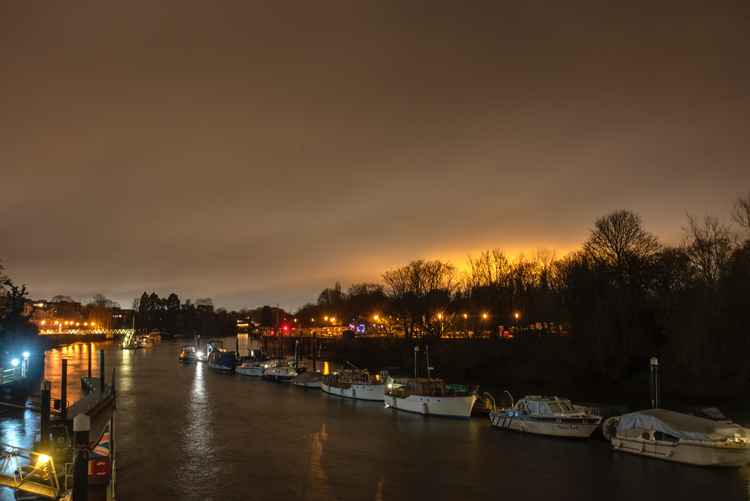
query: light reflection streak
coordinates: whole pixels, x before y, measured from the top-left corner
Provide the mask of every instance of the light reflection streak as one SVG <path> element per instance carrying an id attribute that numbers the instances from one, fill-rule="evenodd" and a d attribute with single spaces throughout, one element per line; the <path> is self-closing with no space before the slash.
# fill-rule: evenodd
<path id="1" fill-rule="evenodd" d="M 197 363 L 195 367 L 194 377 L 187 405 L 186 425 L 182 439 L 183 449 L 185 454 L 184 469 L 178 473 L 178 485 L 187 497 L 192 496 L 211 486 L 214 474 L 215 460 L 212 411 L 210 405 L 209 395 L 206 388 L 206 375 L 203 363 Z"/>
<path id="2" fill-rule="evenodd" d="M 324 446 L 328 439 L 328 434 L 326 428 L 326 424 L 322 423 L 320 432 L 312 433 L 311 438 L 310 461 L 310 482 L 316 499 L 334 499 L 334 497 L 330 492 L 330 488 L 328 476 L 323 465 L 323 460 Z"/>

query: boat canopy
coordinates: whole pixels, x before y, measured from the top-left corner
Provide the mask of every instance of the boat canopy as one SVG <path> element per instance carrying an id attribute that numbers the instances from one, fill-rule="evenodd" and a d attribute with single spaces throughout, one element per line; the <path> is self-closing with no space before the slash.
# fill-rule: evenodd
<path id="1" fill-rule="evenodd" d="M 531 415 L 537 415 L 544 416 L 561 414 L 576 413 L 577 411 L 570 400 L 556 397 L 528 396 L 519 400 L 516 407 L 523 410 Z"/>
<path id="2" fill-rule="evenodd" d="M 739 436 L 744 437 L 750 437 L 750 430 L 733 423 L 719 422 L 708 419 L 680 413 L 663 409 L 652 409 L 626 414 L 621 416 L 617 427 L 618 433 L 624 433 L 628 431 L 637 429 L 658 431 L 680 439 L 703 441 L 722 441 Z"/>

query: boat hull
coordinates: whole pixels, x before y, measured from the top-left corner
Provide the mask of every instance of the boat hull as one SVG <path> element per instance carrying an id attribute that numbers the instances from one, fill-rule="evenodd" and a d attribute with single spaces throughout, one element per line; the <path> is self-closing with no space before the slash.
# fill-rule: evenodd
<path id="1" fill-rule="evenodd" d="M 466 419 L 470 418 L 472 408 L 476 400 L 476 395 L 459 396 L 437 397 L 417 395 L 410 395 L 406 397 L 397 397 L 386 394 L 384 398 L 385 406 L 393 409 L 425 415 L 431 415 L 445 417 L 463 418 Z"/>
<path id="2" fill-rule="evenodd" d="M 263 367 L 243 367 L 239 366 L 235 368 L 235 373 L 245 376 L 258 377 L 263 377 L 265 370 Z"/>
<path id="3" fill-rule="evenodd" d="M 490 412 L 489 417 L 491 424 L 497 428 L 547 436 L 573 438 L 589 438 L 599 425 L 601 419 L 594 417 L 572 418 L 537 418 L 529 416 L 514 416 L 509 413 L 503 412 Z"/>
<path id="4" fill-rule="evenodd" d="M 662 441 L 646 440 L 638 438 L 617 435 L 610 440 L 614 450 L 668 461 L 699 466 L 740 467 L 750 463 L 750 449 L 747 445 L 733 444 L 715 446 L 713 445 L 681 441 L 677 443 Z"/>
<path id="5" fill-rule="evenodd" d="M 315 381 L 301 382 L 294 381 L 293 384 L 296 386 L 306 388 L 317 389 L 321 389 L 321 384 L 323 384 L 319 381 Z"/>
<path id="6" fill-rule="evenodd" d="M 214 363 L 209 362 L 208 367 L 213 370 L 216 371 L 221 372 L 225 372 L 229 373 L 234 371 L 235 367 L 233 366 Z"/>
<path id="7" fill-rule="evenodd" d="M 384 399 L 385 384 L 373 384 L 369 385 L 359 384 L 353 384 L 349 387 L 345 388 L 328 385 L 323 382 L 320 385 L 321 390 L 328 394 L 336 396 L 358 400 L 373 401 L 377 401 L 382 402 Z"/>

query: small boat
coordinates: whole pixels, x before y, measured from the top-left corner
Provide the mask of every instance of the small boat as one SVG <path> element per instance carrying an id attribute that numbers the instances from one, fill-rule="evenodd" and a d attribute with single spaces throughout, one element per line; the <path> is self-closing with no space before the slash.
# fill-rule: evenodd
<path id="1" fill-rule="evenodd" d="M 234 351 L 227 350 L 223 348 L 223 342 L 215 340 L 211 340 L 207 344 L 208 355 L 207 359 L 209 368 L 221 372 L 234 372 L 236 365 L 236 355 Z"/>
<path id="2" fill-rule="evenodd" d="M 274 360 L 266 362 L 263 375 L 263 379 L 278 382 L 290 382 L 300 374 L 291 362 L 284 360 Z"/>
<path id="3" fill-rule="evenodd" d="M 195 362 L 198 360 L 196 347 L 192 345 L 186 345 L 181 347 L 180 353 L 178 358 L 180 362 L 186 363 L 190 363 Z"/>
<path id="4" fill-rule="evenodd" d="M 614 450 L 681 463 L 702 466 L 742 467 L 750 462 L 750 430 L 732 422 L 728 423 L 657 408 L 627 414 L 607 419 L 603 426 L 603 434 L 611 443 Z"/>
<path id="5" fill-rule="evenodd" d="M 323 377 L 320 373 L 311 371 L 305 371 L 298 375 L 292 382 L 293 385 L 300 387 L 316 389 L 320 389 L 323 381 Z"/>
<path id="6" fill-rule="evenodd" d="M 469 418 L 477 396 L 475 391 L 471 391 L 465 387 L 446 384 L 442 379 L 432 378 L 415 378 L 393 379 L 389 378 L 384 395 L 385 406 L 393 409 L 427 415 L 461 418 Z"/>
<path id="7" fill-rule="evenodd" d="M 320 385 L 321 390 L 331 395 L 360 400 L 377 401 L 384 401 L 385 383 L 384 379 L 380 374 L 372 375 L 367 370 L 351 369 L 347 369 L 324 377 Z"/>
<path id="8" fill-rule="evenodd" d="M 586 407 L 573 405 L 570 400 L 554 396 L 548 397 L 531 395 L 523 398 L 510 407 L 492 410 L 489 414 L 489 418 L 492 425 L 499 428 L 541 435 L 576 438 L 589 438 L 601 422 L 602 418 L 593 414 L 591 409 Z"/>
<path id="9" fill-rule="evenodd" d="M 244 361 L 239 365 L 235 368 L 235 372 L 241 375 L 259 377 L 263 377 L 267 363 L 268 362 L 256 360 L 248 360 L 250 359 Z"/>

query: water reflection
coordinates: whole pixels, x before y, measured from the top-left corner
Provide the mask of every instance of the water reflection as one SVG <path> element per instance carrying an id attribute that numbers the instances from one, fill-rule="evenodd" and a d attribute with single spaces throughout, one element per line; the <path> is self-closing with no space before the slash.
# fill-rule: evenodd
<path id="1" fill-rule="evenodd" d="M 88 375 L 89 352 L 91 352 L 91 369 L 93 377 L 99 377 L 99 349 L 106 348 L 112 348 L 113 343 L 76 343 L 69 346 L 65 346 L 48 350 L 45 355 L 44 377 L 52 383 L 51 391 L 53 399 L 59 399 L 61 394 L 61 385 L 62 359 L 68 360 L 68 404 L 73 403 L 81 397 L 81 386 L 79 382 L 81 376 Z"/>
<path id="2" fill-rule="evenodd" d="M 335 499 L 330 492 L 328 476 L 323 465 L 323 459 L 324 447 L 328 439 L 328 434 L 326 428 L 326 422 L 321 424 L 320 431 L 312 433 L 311 438 L 310 461 L 310 475 L 311 489 L 314 495 L 314 499 Z"/>
<path id="3" fill-rule="evenodd" d="M 216 467 L 214 450 L 213 423 L 212 411 L 209 396 L 206 387 L 206 368 L 202 362 L 194 365 L 194 374 L 191 388 L 187 403 L 186 422 L 185 431 L 182 435 L 182 448 L 184 452 L 183 468 L 178 474 L 179 488 L 185 497 L 195 496 L 199 492 L 211 487 L 214 478 L 213 474 Z"/>

